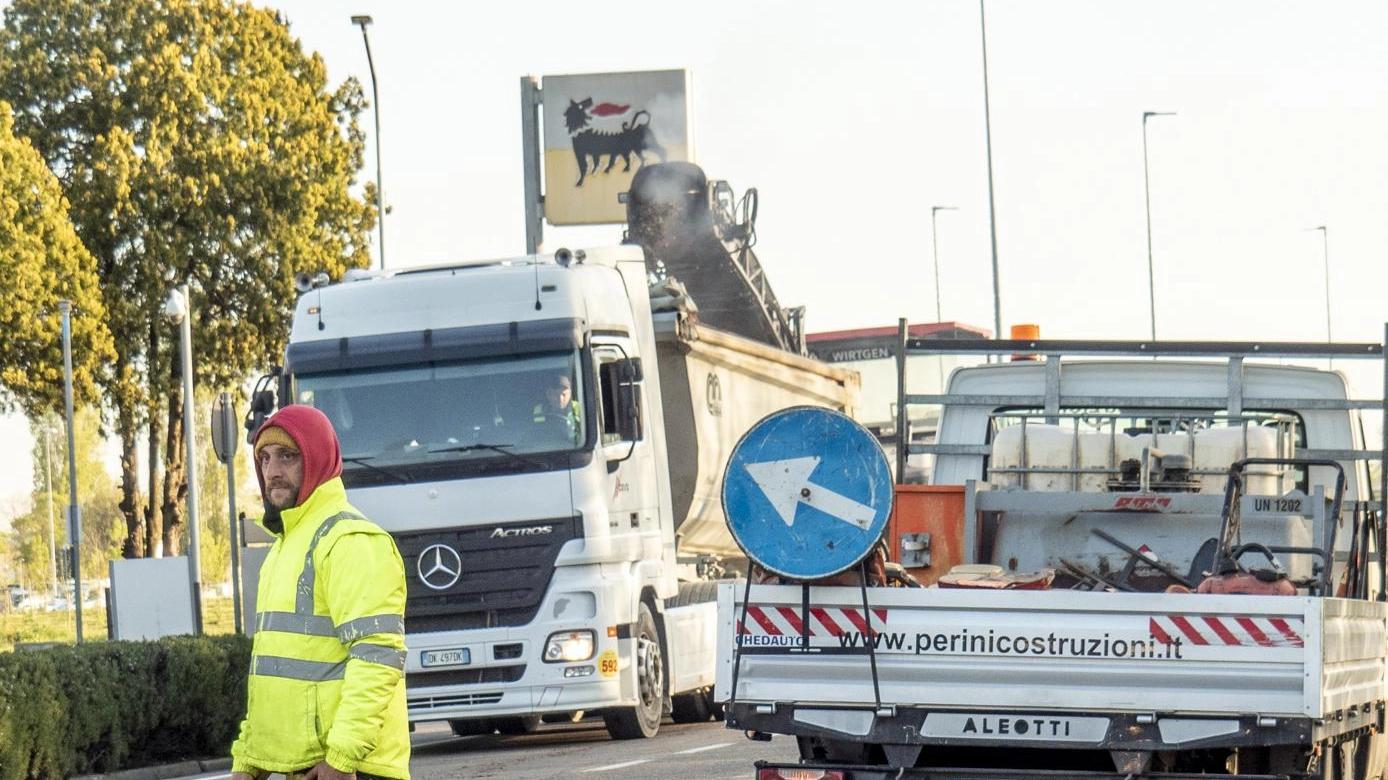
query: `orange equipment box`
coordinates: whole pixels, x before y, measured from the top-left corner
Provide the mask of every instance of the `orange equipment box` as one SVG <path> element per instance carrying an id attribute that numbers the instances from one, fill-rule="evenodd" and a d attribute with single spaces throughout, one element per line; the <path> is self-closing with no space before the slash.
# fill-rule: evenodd
<path id="1" fill-rule="evenodd" d="M 955 565 L 969 562 L 963 560 L 964 486 L 896 485 L 892 514 L 888 526 L 889 560 L 900 563 L 925 586 L 932 585 Z M 911 557 L 918 559 L 928 555 L 928 565 L 909 565 L 912 561 L 903 559 L 902 537 L 907 537 L 913 548 Z"/>

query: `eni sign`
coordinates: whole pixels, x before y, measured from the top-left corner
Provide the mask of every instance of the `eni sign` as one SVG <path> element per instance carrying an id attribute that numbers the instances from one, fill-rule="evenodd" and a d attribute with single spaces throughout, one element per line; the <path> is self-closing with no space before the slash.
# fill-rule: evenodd
<path id="1" fill-rule="evenodd" d="M 541 92 L 545 221 L 555 225 L 625 223 L 627 210 L 621 196 L 628 191 L 634 174 L 642 165 L 670 161 L 693 161 L 689 116 L 690 75 L 684 70 L 549 76 L 542 77 Z"/>

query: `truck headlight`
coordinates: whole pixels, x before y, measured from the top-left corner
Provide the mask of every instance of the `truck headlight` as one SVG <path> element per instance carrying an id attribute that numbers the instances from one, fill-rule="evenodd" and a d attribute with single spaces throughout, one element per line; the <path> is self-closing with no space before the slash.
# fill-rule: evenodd
<path id="1" fill-rule="evenodd" d="M 581 631 L 558 632 L 550 635 L 547 639 L 543 654 L 543 661 L 548 663 L 577 662 L 587 660 L 593 657 L 595 650 L 596 638 L 593 630 L 579 630 Z"/>

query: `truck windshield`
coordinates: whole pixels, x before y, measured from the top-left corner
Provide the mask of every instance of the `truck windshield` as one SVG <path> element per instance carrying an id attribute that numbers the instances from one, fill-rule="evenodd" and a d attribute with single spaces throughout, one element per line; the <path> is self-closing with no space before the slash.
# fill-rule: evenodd
<path id="1" fill-rule="evenodd" d="M 543 464 L 538 455 L 579 450 L 588 438 L 586 395 L 577 352 L 566 351 L 468 360 L 296 375 L 294 379 L 294 401 L 320 409 L 330 418 L 340 439 L 345 471 L 372 482 L 405 480 L 453 463 L 502 460 L 535 467 Z"/>

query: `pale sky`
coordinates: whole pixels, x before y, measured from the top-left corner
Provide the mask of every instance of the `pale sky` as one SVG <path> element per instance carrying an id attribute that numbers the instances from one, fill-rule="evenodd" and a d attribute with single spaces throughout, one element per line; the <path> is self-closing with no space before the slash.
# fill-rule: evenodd
<path id="1" fill-rule="evenodd" d="M 484 3 L 301 0 L 277 3 L 306 49 L 323 53 L 333 85 L 354 74 L 371 90 L 365 53 L 353 13 L 374 16 L 369 32 L 380 94 L 387 268 L 524 252 L 519 77 L 682 68 L 692 73 L 696 159 L 708 175 L 760 193 L 757 252 L 782 305 L 805 305 L 810 332 L 936 320 L 929 207 L 958 206 L 937 216 L 942 318 L 992 328 L 993 309 L 978 0 L 879 1 L 757 0 Z M 1388 200 L 1388 3 L 1363 1 L 1177 0 L 987 0 L 989 86 L 1002 324 L 1038 323 L 1045 338 L 1143 338 L 1150 334 L 1142 130 L 1143 111 L 1177 112 L 1147 123 L 1157 335 L 1167 339 L 1325 340 L 1326 270 L 1318 225 L 1327 225 L 1332 333 L 1336 340 L 1383 341 L 1387 204 Z M 0 458 L 0 501 L 29 485 L 28 447 L 9 446 Z M 546 230 L 546 248 L 617 242 L 620 226 Z M 0 441 L 26 440 L 25 425 L 4 421 Z M 376 177 L 375 138 L 369 135 L 364 180 Z"/>

